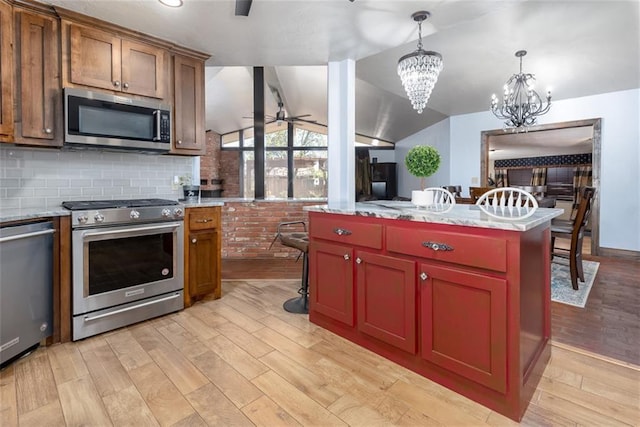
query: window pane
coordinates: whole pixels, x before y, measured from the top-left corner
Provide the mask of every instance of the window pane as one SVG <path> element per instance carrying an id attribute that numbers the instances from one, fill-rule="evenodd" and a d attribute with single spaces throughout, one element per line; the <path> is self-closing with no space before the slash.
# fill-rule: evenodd
<path id="1" fill-rule="evenodd" d="M 296 127 L 295 129 L 294 142 L 294 146 L 298 147 L 311 146 L 320 146 L 327 147 L 327 138 L 326 133 L 322 133 L 304 128 Z M 319 128 L 321 127 L 315 125 Z"/>
<path id="2" fill-rule="evenodd" d="M 244 187 L 242 196 L 246 198 L 254 198 L 255 194 L 255 170 L 254 151 L 242 151 L 243 159 L 243 169 L 244 173 L 243 178 Z"/>
<path id="3" fill-rule="evenodd" d="M 294 150 L 294 174 L 293 183 L 294 197 L 299 198 L 323 198 L 327 197 L 327 151 L 323 150 Z"/>
<path id="4" fill-rule="evenodd" d="M 281 127 L 277 127 L 272 131 L 270 133 L 268 128 L 265 136 L 265 147 L 287 147 L 287 134 L 288 134 L 286 125 L 279 126 Z"/>
<path id="5" fill-rule="evenodd" d="M 221 140 L 222 144 L 222 148 L 235 148 L 239 147 L 239 132 L 233 132 L 233 133 L 222 135 Z"/>
<path id="6" fill-rule="evenodd" d="M 271 150 L 266 152 L 265 171 L 265 198 L 287 198 L 288 194 L 287 190 L 288 184 L 288 177 L 287 173 L 288 167 L 288 155 L 286 150 Z"/>
<path id="7" fill-rule="evenodd" d="M 243 146 L 246 147 L 254 147 L 254 130 L 253 128 L 243 129 Z"/>

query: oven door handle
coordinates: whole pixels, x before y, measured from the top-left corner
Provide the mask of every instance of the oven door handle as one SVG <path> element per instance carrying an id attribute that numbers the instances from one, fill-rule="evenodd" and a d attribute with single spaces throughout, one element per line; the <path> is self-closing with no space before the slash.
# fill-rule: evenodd
<path id="1" fill-rule="evenodd" d="M 166 224 L 154 226 L 137 227 L 118 230 L 92 231 L 87 231 L 83 233 L 83 237 L 88 237 L 108 235 L 121 234 L 127 234 L 139 232 L 144 231 L 154 231 L 166 229 L 169 230 L 173 230 L 181 226 L 181 223 L 169 223 L 171 224 Z"/>
<path id="2" fill-rule="evenodd" d="M 133 310 L 138 309 L 142 307 L 151 305 L 171 300 L 182 296 L 180 293 L 175 293 L 175 294 L 159 299 L 128 307 L 106 313 L 90 317 L 85 315 L 84 322 L 87 322 L 96 320 L 114 315 Z"/>

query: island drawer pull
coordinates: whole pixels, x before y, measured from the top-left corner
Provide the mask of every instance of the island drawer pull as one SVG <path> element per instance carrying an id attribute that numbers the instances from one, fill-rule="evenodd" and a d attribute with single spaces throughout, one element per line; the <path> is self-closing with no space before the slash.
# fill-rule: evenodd
<path id="1" fill-rule="evenodd" d="M 336 234 L 340 236 L 348 236 L 352 234 L 353 233 L 349 230 L 340 228 L 336 228 L 332 231 Z"/>
<path id="2" fill-rule="evenodd" d="M 431 249 L 435 251 L 452 251 L 455 249 L 454 248 L 443 243 L 441 243 L 426 241 L 428 242 L 422 242 L 422 246 Z"/>

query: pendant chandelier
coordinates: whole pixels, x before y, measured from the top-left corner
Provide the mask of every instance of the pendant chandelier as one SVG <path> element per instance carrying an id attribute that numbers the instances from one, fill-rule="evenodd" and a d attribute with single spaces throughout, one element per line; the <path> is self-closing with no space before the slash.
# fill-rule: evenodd
<path id="1" fill-rule="evenodd" d="M 528 53 L 524 50 L 520 50 L 515 53 L 516 57 L 520 58 L 520 72 L 512 76 L 504 86 L 504 90 L 502 104 L 499 104 L 497 96 L 493 94 L 491 100 L 491 110 L 497 118 L 505 120 L 505 128 L 510 127 L 515 129 L 522 128 L 526 129 L 536 123 L 536 117 L 544 114 L 549 111 L 551 104 L 551 93 L 549 90 L 546 95 L 546 104 L 534 89 L 535 78 L 533 74 L 523 73 L 522 68 L 522 58 Z"/>
<path id="2" fill-rule="evenodd" d="M 432 90 L 443 67 L 443 63 L 441 54 L 431 51 L 424 51 L 422 43 L 422 34 L 421 25 L 431 14 L 425 11 L 419 11 L 412 14 L 412 19 L 418 23 L 419 34 L 417 50 L 400 58 L 397 68 L 397 72 L 401 79 L 404 88 L 411 102 L 414 109 L 419 113 L 423 111 L 431 94 Z"/>

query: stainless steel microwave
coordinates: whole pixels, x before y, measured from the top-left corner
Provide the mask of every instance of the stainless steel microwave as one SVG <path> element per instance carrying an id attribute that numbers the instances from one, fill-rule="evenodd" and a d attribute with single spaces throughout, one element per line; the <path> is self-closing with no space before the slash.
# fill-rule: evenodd
<path id="1" fill-rule="evenodd" d="M 64 88 L 65 135 L 65 146 L 76 148 L 96 148 L 120 150 L 129 150 L 160 153 L 169 151 L 171 143 L 171 107 L 154 101 L 139 100 L 121 96 L 96 92 L 74 88 Z"/>

